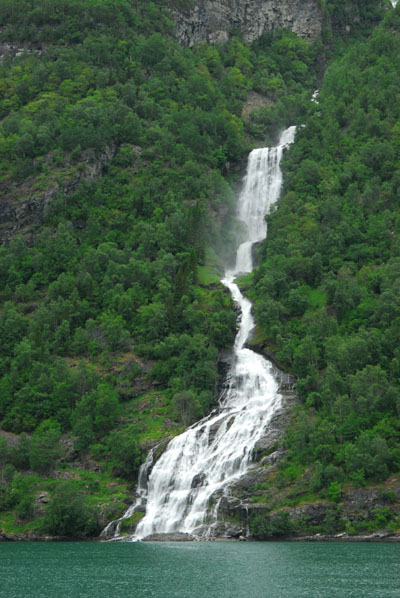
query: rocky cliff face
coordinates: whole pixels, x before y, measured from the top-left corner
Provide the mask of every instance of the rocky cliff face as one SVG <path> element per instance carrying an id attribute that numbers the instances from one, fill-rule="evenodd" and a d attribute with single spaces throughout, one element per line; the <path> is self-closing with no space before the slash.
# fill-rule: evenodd
<path id="1" fill-rule="evenodd" d="M 190 46 L 201 41 L 212 43 L 225 42 L 233 31 L 240 30 L 243 36 L 248 42 L 252 42 L 260 37 L 263 33 L 280 28 L 290 29 L 299 36 L 311 39 L 317 38 L 321 33 L 323 17 L 321 9 L 317 0 L 197 0 L 189 9 L 173 11 L 173 18 L 176 24 L 177 37 L 182 45 Z"/>

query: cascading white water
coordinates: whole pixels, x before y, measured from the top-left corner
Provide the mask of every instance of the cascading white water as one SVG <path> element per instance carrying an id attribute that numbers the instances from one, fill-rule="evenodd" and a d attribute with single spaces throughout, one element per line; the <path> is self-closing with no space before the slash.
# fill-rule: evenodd
<path id="1" fill-rule="evenodd" d="M 116 538 L 120 537 L 122 521 L 128 519 L 136 512 L 142 510 L 146 501 L 147 491 L 147 483 L 150 471 L 154 461 L 154 453 L 157 447 L 157 446 L 150 450 L 144 463 L 140 466 L 138 478 L 138 484 L 136 493 L 137 495 L 135 503 L 132 504 L 119 519 L 111 521 L 103 530 L 99 537 L 108 538 L 112 535 Z"/>
<path id="2" fill-rule="evenodd" d="M 296 127 L 290 127 L 281 136 L 278 147 L 253 150 L 249 157 L 247 173 L 239 200 L 239 217 L 247 226 L 247 238 L 238 248 L 235 267 L 224 274 L 223 284 L 228 287 L 241 312 L 240 325 L 235 341 L 233 362 L 228 375 L 228 387 L 218 409 L 171 441 L 165 451 L 154 466 L 148 480 L 146 514 L 136 528 L 136 538 L 140 539 L 154 533 L 186 532 L 205 537 L 210 529 L 210 518 L 217 515 L 209 501 L 217 491 L 223 491 L 246 472 L 251 462 L 253 449 L 266 430 L 273 414 L 281 405 L 281 399 L 271 363 L 244 346 L 254 326 L 250 302 L 244 298 L 234 280 L 240 274 L 252 272 L 252 246 L 266 237 L 265 216 L 273 203 L 278 199 L 283 178 L 279 166 L 284 148 L 293 141 Z M 135 509 L 134 505 L 124 516 L 130 516 Z"/>
<path id="3" fill-rule="evenodd" d="M 394 8 L 395 8 L 398 2 L 398 0 L 391 0 L 391 3 Z"/>

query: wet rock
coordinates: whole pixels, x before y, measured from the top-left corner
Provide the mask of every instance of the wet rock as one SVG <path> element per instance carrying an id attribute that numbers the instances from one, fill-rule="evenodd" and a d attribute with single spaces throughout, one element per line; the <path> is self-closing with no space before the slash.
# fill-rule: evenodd
<path id="1" fill-rule="evenodd" d="M 245 531 L 242 525 L 231 522 L 218 521 L 209 527 L 204 525 L 204 529 L 200 528 L 196 531 L 202 539 L 213 540 L 219 539 L 232 540 L 238 539 L 242 536 L 245 537 Z"/>
<path id="2" fill-rule="evenodd" d="M 227 528 L 225 533 L 226 537 L 231 538 L 238 538 L 243 537 L 243 527 L 233 526 L 232 525 Z"/>
<path id="3" fill-rule="evenodd" d="M 231 367 L 234 355 L 232 350 L 225 349 L 220 352 L 218 357 L 217 364 L 217 368 L 219 380 L 218 384 L 217 395 L 219 396 L 224 393 L 227 388 L 229 383 L 228 378 L 228 374 Z"/>
<path id="4" fill-rule="evenodd" d="M 234 496 L 224 497 L 224 498 L 221 504 L 224 505 L 225 498 L 232 506 L 234 500 L 239 500 L 240 505 L 242 501 L 240 500 L 247 497 L 251 495 L 253 491 L 253 487 L 257 484 L 265 481 L 265 470 L 262 468 L 255 468 L 250 470 L 238 480 L 231 486 L 230 491 Z M 237 499 L 235 497 L 235 495 L 239 495 L 241 499 Z"/>
<path id="5" fill-rule="evenodd" d="M 234 496 L 230 496 L 226 495 L 220 499 L 219 505 L 219 509 L 221 512 L 238 509 L 243 505 L 242 500 Z"/>
<path id="6" fill-rule="evenodd" d="M 266 456 L 265 453 L 272 452 L 276 449 L 278 444 L 282 438 L 286 429 L 290 423 L 293 417 L 292 407 L 296 404 L 297 398 L 295 394 L 292 393 L 284 397 L 283 404 L 281 408 L 275 412 L 269 423 L 267 428 L 264 434 L 256 444 L 253 450 L 253 458 L 256 461 Z M 284 453 L 281 451 L 274 456 L 274 462 L 283 457 Z M 270 466 L 271 462 L 268 463 Z"/>
<path id="7" fill-rule="evenodd" d="M 209 429 L 209 433 L 208 444 L 211 445 L 214 440 L 217 433 L 220 427 L 222 422 L 220 421 L 218 421 L 214 423 L 216 424 L 211 425 Z"/>
<path id="8" fill-rule="evenodd" d="M 100 538 L 105 539 L 109 539 L 113 538 L 117 530 L 118 525 L 121 519 L 117 519 L 112 521 L 104 528 L 100 534 Z"/>
<path id="9" fill-rule="evenodd" d="M 76 438 L 69 436 L 63 436 L 60 440 L 62 447 L 64 457 L 62 458 L 68 462 L 75 461 L 79 459 L 79 451 L 75 447 Z"/>
<path id="10" fill-rule="evenodd" d="M 196 488 L 204 485 L 205 481 L 207 484 L 206 479 L 206 474 L 204 473 L 199 473 L 194 476 L 191 483 L 191 488 Z"/>
<path id="11" fill-rule="evenodd" d="M 50 536 L 41 536 L 35 532 L 30 531 L 20 534 L 0 532 L 0 541 L 14 542 L 29 541 L 49 541 L 58 538 L 54 538 Z"/>
<path id="12" fill-rule="evenodd" d="M 382 530 L 377 530 L 374 534 L 374 536 L 380 539 L 388 538 L 388 537 L 396 535 L 394 533 L 385 529 Z"/>
<path id="13" fill-rule="evenodd" d="M 282 437 L 282 433 L 291 419 L 289 414 L 283 409 L 281 409 L 275 413 L 268 425 L 268 427 L 260 440 L 256 444 L 253 450 L 255 460 L 265 452 L 273 448 Z"/>

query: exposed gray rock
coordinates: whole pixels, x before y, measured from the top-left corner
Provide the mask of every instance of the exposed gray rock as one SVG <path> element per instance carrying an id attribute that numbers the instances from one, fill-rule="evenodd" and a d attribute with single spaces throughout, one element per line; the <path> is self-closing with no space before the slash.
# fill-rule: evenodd
<path id="1" fill-rule="evenodd" d="M 209 429 L 208 443 L 210 446 L 213 442 L 220 427 L 221 423 L 222 422 L 218 421 L 211 425 Z"/>
<path id="2" fill-rule="evenodd" d="M 189 46 L 202 41 L 210 43 L 222 43 L 228 40 L 232 32 L 239 29 L 246 40 L 252 42 L 260 37 L 263 33 L 280 28 L 290 29 L 299 36 L 311 39 L 315 39 L 321 35 L 323 16 L 318 0 L 197 0 L 190 8 L 172 11 L 172 17 L 176 24 L 176 32 L 178 39 L 182 45 Z"/>
<path id="3" fill-rule="evenodd" d="M 268 107 L 272 105 L 273 101 L 269 98 L 251 89 L 248 93 L 242 109 L 242 118 L 246 121 L 251 121 L 251 113 L 255 110 L 257 110 L 263 107 Z"/>
<path id="4" fill-rule="evenodd" d="M 227 540 L 240 539 L 240 537 L 244 537 L 247 535 L 244 527 L 239 523 L 237 524 L 231 521 L 219 521 L 209 526 L 202 526 L 195 531 L 202 535 L 201 536 L 200 539 L 214 540 L 218 539 Z M 208 534 L 205 536 L 202 534 Z"/>
<path id="5" fill-rule="evenodd" d="M 191 488 L 195 488 L 205 485 L 203 484 L 207 484 L 207 480 L 206 475 L 205 473 L 200 473 L 196 475 L 195 475 L 193 479 L 192 478 Z"/>
<path id="6" fill-rule="evenodd" d="M 228 375 L 232 364 L 233 356 L 233 351 L 230 349 L 223 349 L 220 353 L 218 357 L 217 365 L 218 375 L 218 381 L 217 396 L 221 396 L 227 389 L 229 385 Z"/>
<path id="7" fill-rule="evenodd" d="M 6 441 L 9 446 L 17 447 L 19 440 L 19 435 L 13 433 L 7 432 L 1 429 L 0 430 L 0 437 L 4 437 Z"/>
<path id="8" fill-rule="evenodd" d="M 25 54 L 35 55 L 41 59 L 47 51 L 47 46 L 41 43 L 29 44 L 24 44 L 17 42 L 6 41 L 4 42 L 0 42 L 0 64 L 1 66 L 6 58 L 13 58 L 22 56 Z"/>
<path id="9" fill-rule="evenodd" d="M 38 501 L 43 504 L 48 504 L 50 501 L 50 493 L 48 492 L 42 492 L 38 497 Z"/>
<path id="10" fill-rule="evenodd" d="M 292 407 L 297 403 L 297 396 L 293 393 L 285 393 L 283 401 L 282 407 L 274 413 L 265 432 L 261 438 L 256 444 L 254 448 L 254 459 L 256 460 L 261 458 L 268 452 L 275 453 L 274 449 L 283 436 L 285 431 L 292 419 L 293 415 Z M 284 453 L 282 451 L 274 455 L 273 461 L 264 461 L 262 465 L 266 466 L 276 462 L 278 459 L 282 458 Z"/>
<path id="11" fill-rule="evenodd" d="M 245 344 L 246 347 L 260 354 L 272 363 L 274 370 L 274 374 L 279 384 L 279 388 L 280 392 L 287 393 L 289 397 L 293 395 L 293 393 L 297 379 L 296 375 L 284 371 L 284 367 L 277 359 L 275 353 L 267 349 L 264 344 L 256 344 L 251 340 Z"/>
<path id="12" fill-rule="evenodd" d="M 263 466 L 266 470 L 270 470 L 273 466 L 277 464 L 277 462 L 283 458 L 286 452 L 282 449 L 273 452 L 268 455 L 264 456 L 260 461 L 260 466 Z"/>
<path id="13" fill-rule="evenodd" d="M 248 529 L 248 523 L 254 515 L 260 513 L 265 519 L 266 526 L 273 526 L 275 519 L 278 523 L 282 513 L 287 515 L 295 530 L 290 533 L 290 537 L 310 540 L 329 539 L 353 541 L 376 541 L 381 540 L 398 541 L 400 537 L 391 531 L 384 529 L 368 534 L 353 537 L 343 533 L 330 536 L 319 534 L 309 535 L 309 529 L 314 527 L 323 526 L 328 513 L 337 520 L 342 519 L 352 524 L 374 520 L 375 509 L 382 509 L 386 505 L 381 488 L 372 488 L 354 489 L 342 495 L 340 506 L 322 500 L 318 502 L 306 504 L 296 507 L 288 507 L 269 512 L 269 503 L 265 504 L 246 502 L 246 494 L 251 496 L 251 490 L 262 477 L 262 471 L 260 467 L 243 477 L 237 484 L 231 488 L 233 494 L 238 494 L 243 497 L 242 501 L 235 496 L 226 496 L 221 499 L 219 513 L 220 521 L 212 527 L 214 535 L 221 537 L 225 537 L 227 529 L 233 525 L 237 532 L 241 529 Z M 395 517 L 400 517 L 400 487 L 396 486 L 392 488 L 394 498 L 391 500 L 390 508 Z M 232 520 L 238 523 L 232 525 Z"/>
<path id="14" fill-rule="evenodd" d="M 316 526 L 322 524 L 326 516 L 329 507 L 327 504 L 320 502 L 322 503 L 311 504 L 296 508 L 288 509 L 286 511 L 290 519 L 296 523 L 303 521 L 307 521 L 307 525 Z M 270 519 L 273 520 L 274 516 Z"/>
<path id="15" fill-rule="evenodd" d="M 10 239 L 20 232 L 25 233 L 40 225 L 47 211 L 58 201 L 64 201 L 67 196 L 75 192 L 80 182 L 84 181 L 91 182 L 101 175 L 106 164 L 110 162 L 115 155 L 116 146 L 111 146 L 98 153 L 91 150 L 83 152 L 79 168 L 75 168 L 72 175 L 68 173 L 72 166 L 67 159 L 61 168 L 54 170 L 54 175 L 44 189 L 39 191 L 35 188 L 36 180 L 33 176 L 20 184 L 14 183 L 10 186 L 10 181 L 0 185 L 0 244 L 7 244 Z M 53 158 L 50 153 L 47 157 L 47 162 L 50 167 L 54 167 L 52 163 Z"/>
<path id="16" fill-rule="evenodd" d="M 117 519 L 112 521 L 107 525 L 106 529 L 103 530 L 100 536 L 104 539 L 109 539 L 113 538 L 116 532 L 120 519 Z"/>

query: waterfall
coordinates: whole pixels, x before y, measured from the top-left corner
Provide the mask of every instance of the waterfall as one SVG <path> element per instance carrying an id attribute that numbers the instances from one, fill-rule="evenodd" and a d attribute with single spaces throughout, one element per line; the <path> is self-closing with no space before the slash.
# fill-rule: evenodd
<path id="1" fill-rule="evenodd" d="M 219 408 L 170 441 L 166 449 L 154 466 L 148 479 L 146 513 L 137 526 L 135 538 L 140 539 L 155 533 L 185 532 L 202 537 L 212 536 L 212 523 L 217 518 L 218 504 L 217 497 L 227 490 L 230 484 L 245 474 L 251 463 L 253 450 L 257 442 L 262 438 L 275 411 L 281 407 L 282 398 L 278 391 L 279 384 L 274 375 L 272 364 L 244 346 L 254 326 L 250 301 L 243 296 L 234 281 L 237 275 L 252 272 L 252 246 L 266 237 L 265 216 L 274 202 L 278 199 L 282 182 L 280 162 L 284 148 L 294 141 L 295 127 L 289 127 L 281 136 L 278 146 L 253 150 L 249 156 L 247 172 L 238 202 L 238 216 L 247 226 L 247 237 L 238 249 L 234 268 L 226 272 L 222 282 L 230 291 L 241 312 L 240 323 L 234 345 L 234 354 L 227 381 L 227 389 L 220 401 Z M 135 505 L 124 515 L 129 516 L 135 509 Z"/>
<path id="2" fill-rule="evenodd" d="M 143 512 L 147 493 L 147 483 L 151 468 L 152 468 L 154 460 L 154 453 L 158 447 L 156 446 L 150 450 L 144 463 L 140 466 L 138 478 L 138 484 L 136 492 L 137 496 L 136 500 L 125 512 L 119 519 L 111 521 L 103 530 L 99 537 L 108 538 L 111 536 L 120 537 L 122 521 L 128 519 L 136 512 Z"/>

